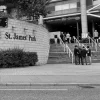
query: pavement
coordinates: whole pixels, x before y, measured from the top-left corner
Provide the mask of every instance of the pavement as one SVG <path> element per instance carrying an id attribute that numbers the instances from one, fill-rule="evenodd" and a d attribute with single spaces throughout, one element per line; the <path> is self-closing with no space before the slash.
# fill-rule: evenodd
<path id="1" fill-rule="evenodd" d="M 1 68 L 0 71 L 0 85 L 10 85 L 14 84 L 15 85 L 19 84 L 21 85 L 25 84 L 26 85 L 39 85 L 37 84 L 42 85 L 40 84 L 45 85 L 63 85 L 70 84 L 68 85 L 83 84 L 91 84 L 100 85 L 100 63 L 94 63 L 91 65 L 82 65 L 66 64 L 48 64 L 40 66 L 23 67 L 19 68 Z"/>

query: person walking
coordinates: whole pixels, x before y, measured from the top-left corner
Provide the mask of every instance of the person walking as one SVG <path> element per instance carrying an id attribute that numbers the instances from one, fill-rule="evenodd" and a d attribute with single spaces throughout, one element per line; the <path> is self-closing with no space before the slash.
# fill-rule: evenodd
<path id="1" fill-rule="evenodd" d="M 87 51 L 83 45 L 83 47 L 81 52 L 83 63 L 82 64 L 83 66 L 85 62 L 86 64 L 87 66 L 87 61 L 86 57 L 87 55 Z"/>
<path id="2" fill-rule="evenodd" d="M 75 61 L 75 65 L 78 65 L 78 60 L 79 60 L 78 56 L 79 52 L 78 47 L 76 44 L 74 50 Z"/>
<path id="3" fill-rule="evenodd" d="M 89 63 L 91 66 L 92 61 L 91 56 L 91 50 L 90 46 L 87 46 L 87 56 L 89 59 Z"/>

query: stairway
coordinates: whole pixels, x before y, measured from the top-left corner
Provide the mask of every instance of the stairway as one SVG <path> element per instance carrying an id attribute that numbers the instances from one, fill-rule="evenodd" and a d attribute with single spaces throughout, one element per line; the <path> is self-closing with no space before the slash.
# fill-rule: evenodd
<path id="1" fill-rule="evenodd" d="M 64 47 L 63 49 L 62 45 L 58 44 L 50 44 L 50 48 L 48 62 L 46 63 L 51 64 L 64 64 L 71 63 L 71 56 L 70 58 L 66 52 L 64 52 Z M 97 50 L 96 52 L 94 47 L 91 47 L 92 51 L 92 62 L 95 63 L 100 63 L 100 47 L 98 47 L 98 52 Z M 78 43 L 71 43 L 67 45 L 70 47 L 70 48 L 73 53 L 74 51 L 75 44 L 76 45 L 78 45 Z M 90 45 L 92 44 L 87 44 L 89 43 L 83 45 L 86 45 L 84 46 Z"/>
<path id="2" fill-rule="evenodd" d="M 62 64 L 71 63 L 71 58 L 69 58 L 67 53 L 63 51 L 65 50 L 64 49 L 61 44 L 50 44 L 50 48 L 48 62 L 46 63 L 51 64 Z"/>

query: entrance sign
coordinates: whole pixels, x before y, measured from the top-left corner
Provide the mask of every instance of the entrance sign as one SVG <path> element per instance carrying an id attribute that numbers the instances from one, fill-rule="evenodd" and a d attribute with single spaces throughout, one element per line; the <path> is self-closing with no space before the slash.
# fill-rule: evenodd
<path id="1" fill-rule="evenodd" d="M 8 39 L 21 40 L 36 41 L 36 37 L 35 36 L 27 35 L 19 35 L 15 33 L 14 34 L 12 37 L 11 34 L 7 32 L 5 34 L 5 38 Z"/>
<path id="2" fill-rule="evenodd" d="M 13 19 L 8 18 L 8 23 L 7 27 L 1 27 L 0 30 L 0 50 L 4 50 L 3 51 L 10 49 L 12 50 L 13 49 L 21 49 L 26 52 L 36 52 L 38 57 L 38 62 L 35 64 L 39 65 L 42 65 L 47 63 L 49 54 L 49 47 L 50 49 L 49 40 L 49 35 L 48 37 L 49 33 L 48 30 L 44 27 L 40 25 L 38 25 L 24 21 Z M 28 30 L 25 30 L 26 29 Z"/>

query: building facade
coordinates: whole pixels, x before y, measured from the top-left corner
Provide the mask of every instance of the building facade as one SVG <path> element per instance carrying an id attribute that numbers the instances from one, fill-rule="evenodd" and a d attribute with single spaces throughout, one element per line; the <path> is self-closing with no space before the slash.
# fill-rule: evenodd
<path id="1" fill-rule="evenodd" d="M 100 27 L 99 22 L 99 18 L 100 8 L 99 3 L 100 5 L 100 0 L 54 0 L 50 2 L 51 3 L 47 5 L 47 8 L 49 13 L 44 19 L 44 25 L 45 23 L 47 27 L 50 32 L 58 32 L 56 31 L 64 32 L 68 32 L 72 35 L 71 36 L 83 37 L 83 38 L 87 36 L 88 32 L 89 32 L 92 37 L 95 29 L 96 30 L 99 32 L 100 32 L 99 25 Z"/>

